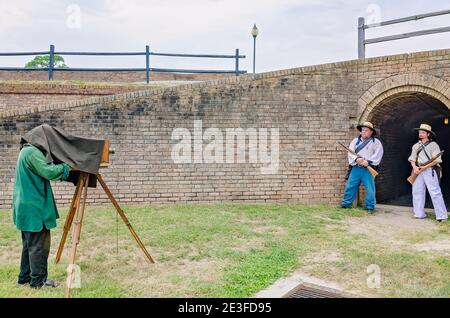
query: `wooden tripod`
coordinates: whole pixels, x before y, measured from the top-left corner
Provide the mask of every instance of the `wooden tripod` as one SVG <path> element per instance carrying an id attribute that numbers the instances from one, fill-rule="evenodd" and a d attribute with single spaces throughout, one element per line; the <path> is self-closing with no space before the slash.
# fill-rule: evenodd
<path id="1" fill-rule="evenodd" d="M 87 195 L 87 191 L 89 183 L 89 173 L 81 172 L 79 178 L 66 219 L 62 236 L 56 256 L 56 263 L 59 263 L 67 236 L 73 222 L 74 222 L 74 227 L 72 233 L 72 244 L 71 248 L 67 282 L 65 292 L 65 297 L 70 297 L 71 290 L 73 281 L 74 267 L 76 256 L 76 252 L 80 241 L 81 227 L 83 219 Z M 152 263 L 156 262 L 148 252 L 139 237 L 134 230 L 125 214 L 115 199 L 99 173 L 97 173 L 96 176 L 102 187 L 105 192 L 114 206 L 117 212 L 124 222 L 149 261 Z M 75 222 L 73 221 L 76 216 Z"/>

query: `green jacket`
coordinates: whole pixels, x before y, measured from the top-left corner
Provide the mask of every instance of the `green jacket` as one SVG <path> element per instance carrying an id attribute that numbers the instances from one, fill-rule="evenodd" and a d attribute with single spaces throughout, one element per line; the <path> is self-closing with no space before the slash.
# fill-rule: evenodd
<path id="1" fill-rule="evenodd" d="M 64 163 L 60 164 L 47 163 L 46 156 L 37 148 L 29 144 L 25 144 L 20 152 L 17 162 L 14 186 L 12 207 L 13 211 L 13 221 L 17 228 L 22 231 L 38 232 L 42 230 L 44 224 L 46 229 L 51 229 L 56 227 L 56 220 L 59 216 L 49 180 L 66 180 L 69 174 L 70 166 Z"/>

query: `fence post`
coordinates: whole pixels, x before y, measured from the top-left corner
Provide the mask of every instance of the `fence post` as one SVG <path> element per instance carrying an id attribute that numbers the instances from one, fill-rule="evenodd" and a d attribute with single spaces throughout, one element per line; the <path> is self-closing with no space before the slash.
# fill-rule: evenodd
<path id="1" fill-rule="evenodd" d="M 150 54 L 149 45 L 146 45 L 146 82 L 148 85 L 150 78 Z"/>
<path id="2" fill-rule="evenodd" d="M 50 45 L 49 65 L 48 72 L 48 76 L 49 80 L 53 80 L 53 76 L 54 62 L 54 45 Z"/>
<path id="3" fill-rule="evenodd" d="M 358 59 L 364 59 L 365 57 L 365 30 L 364 28 L 365 24 L 365 20 L 363 17 L 359 17 L 358 20 Z"/>
<path id="4" fill-rule="evenodd" d="M 239 49 L 236 49 L 235 65 L 235 70 L 236 76 L 239 76 Z"/>

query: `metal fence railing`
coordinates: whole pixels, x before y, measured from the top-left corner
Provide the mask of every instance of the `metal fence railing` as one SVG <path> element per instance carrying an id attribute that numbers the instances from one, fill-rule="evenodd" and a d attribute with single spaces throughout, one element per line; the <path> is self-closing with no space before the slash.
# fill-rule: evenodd
<path id="1" fill-rule="evenodd" d="M 426 18 L 450 14 L 450 10 L 443 10 L 441 11 L 411 16 L 403 18 L 385 21 L 377 23 L 367 24 L 366 25 L 364 17 L 359 17 L 358 22 L 358 58 L 360 59 L 365 58 L 365 49 L 366 45 L 376 43 L 395 40 L 425 35 L 447 32 L 450 32 L 450 26 L 430 29 L 412 32 L 381 37 L 376 38 L 366 39 L 365 34 L 365 30 L 371 28 L 395 24 L 411 21 L 415 21 Z"/>
<path id="2" fill-rule="evenodd" d="M 55 45 L 50 45 L 49 51 L 33 52 L 14 52 L 4 53 L 0 52 L 0 57 L 5 56 L 30 56 L 49 55 L 49 67 L 32 68 L 18 67 L 0 67 L 0 71 L 48 71 L 48 80 L 53 80 L 53 74 L 56 72 L 67 72 L 76 71 L 93 72 L 102 71 L 111 72 L 134 71 L 141 71 L 146 73 L 146 82 L 149 83 L 150 79 L 150 72 L 182 73 L 213 74 L 234 74 L 238 76 L 247 72 L 239 69 L 239 61 L 246 56 L 239 54 L 239 49 L 236 49 L 234 55 L 195 54 L 162 53 L 152 52 L 147 44 L 144 52 L 75 52 L 55 51 Z M 54 55 L 67 56 L 145 56 L 145 68 L 63 68 L 55 67 L 54 59 Z M 150 56 L 180 57 L 189 58 L 203 58 L 226 59 L 234 59 L 235 63 L 235 70 L 213 70 L 209 69 L 205 70 L 191 69 L 178 69 L 156 68 L 150 67 Z"/>

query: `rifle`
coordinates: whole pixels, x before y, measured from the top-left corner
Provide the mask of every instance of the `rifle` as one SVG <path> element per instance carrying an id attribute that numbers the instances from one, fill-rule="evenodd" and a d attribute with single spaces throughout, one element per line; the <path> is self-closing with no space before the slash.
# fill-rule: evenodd
<path id="1" fill-rule="evenodd" d="M 351 154 L 357 156 L 358 158 L 362 158 L 365 159 L 362 156 L 353 151 L 341 142 L 338 142 L 338 144 L 342 146 L 344 148 Z M 371 175 L 375 178 L 378 174 L 378 172 L 373 168 L 369 165 L 365 168 L 367 168 Z"/>
<path id="2" fill-rule="evenodd" d="M 423 164 L 419 166 L 421 167 L 425 166 L 433 162 L 441 156 L 445 152 L 443 151 L 442 151 Z M 407 178 L 407 181 L 411 184 L 413 184 L 415 181 L 418 175 L 415 174 L 413 169 L 413 171 L 411 173 L 410 177 Z"/>

